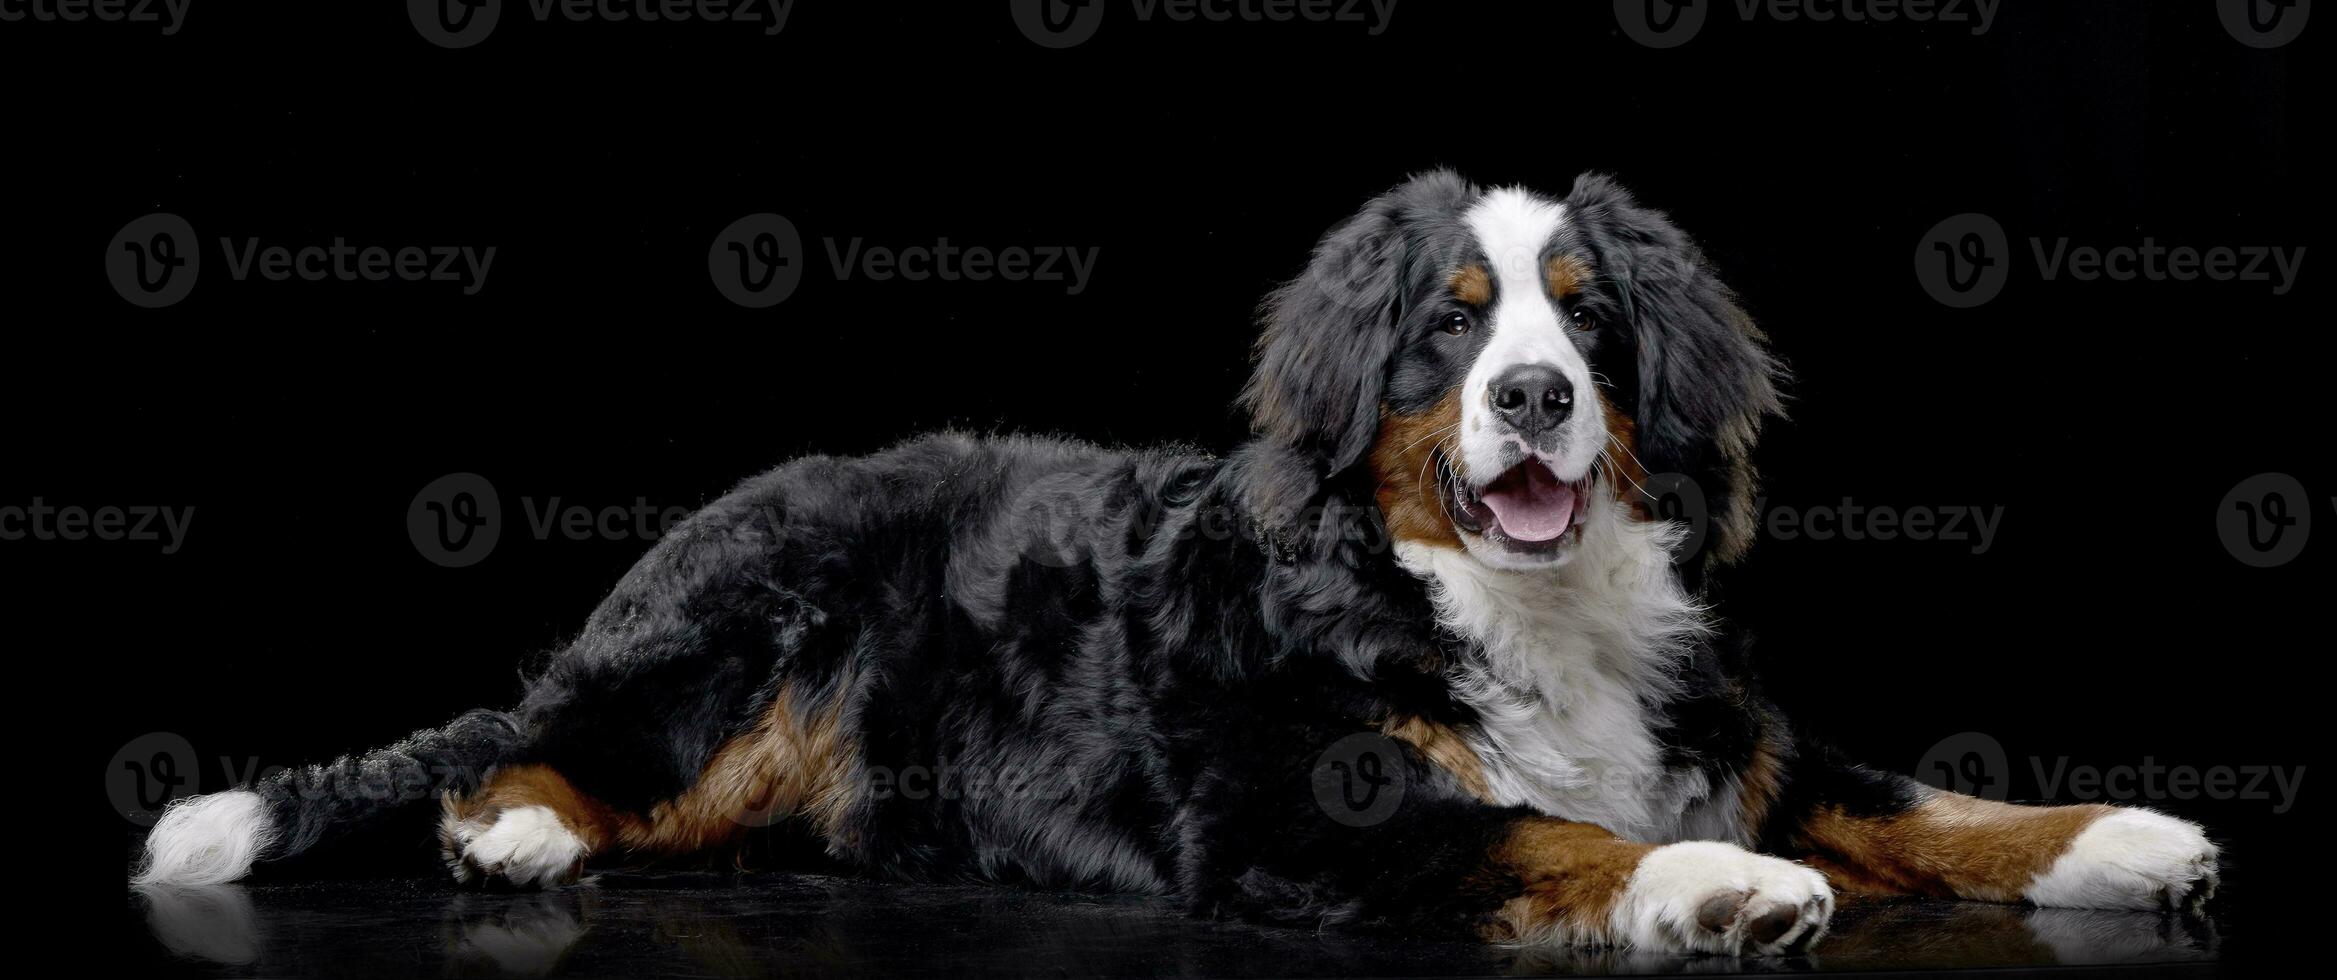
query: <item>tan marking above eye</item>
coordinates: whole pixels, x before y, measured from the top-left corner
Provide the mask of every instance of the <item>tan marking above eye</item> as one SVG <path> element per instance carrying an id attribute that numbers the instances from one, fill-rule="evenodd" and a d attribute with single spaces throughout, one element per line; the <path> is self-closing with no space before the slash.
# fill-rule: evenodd
<path id="1" fill-rule="evenodd" d="M 1546 262 L 1546 279 L 1551 296 L 1555 299 L 1563 299 L 1580 293 L 1590 277 L 1590 272 L 1583 263 L 1571 256 L 1555 256 Z"/>
<path id="2" fill-rule="evenodd" d="M 1454 298 L 1473 306 L 1483 306 L 1490 302 L 1492 295 L 1492 281 L 1485 268 L 1479 265 L 1468 265 L 1456 270 L 1448 280 L 1448 286 Z"/>

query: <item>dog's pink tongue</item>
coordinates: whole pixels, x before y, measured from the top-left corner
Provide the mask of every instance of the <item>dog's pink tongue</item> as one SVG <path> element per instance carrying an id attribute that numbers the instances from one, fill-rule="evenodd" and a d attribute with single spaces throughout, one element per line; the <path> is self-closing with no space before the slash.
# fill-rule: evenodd
<path id="1" fill-rule="evenodd" d="M 1520 468 L 1522 474 L 1509 474 L 1482 492 L 1481 499 L 1492 510 L 1504 533 L 1517 540 L 1535 542 L 1550 540 L 1565 532 L 1569 527 L 1575 502 L 1575 493 L 1571 486 L 1559 483 L 1546 467 L 1530 462 Z"/>

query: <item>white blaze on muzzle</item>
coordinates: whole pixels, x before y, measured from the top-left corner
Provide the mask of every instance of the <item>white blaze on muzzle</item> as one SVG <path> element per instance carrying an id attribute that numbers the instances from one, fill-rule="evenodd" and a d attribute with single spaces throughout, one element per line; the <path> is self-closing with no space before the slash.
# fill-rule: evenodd
<path id="1" fill-rule="evenodd" d="M 1486 503 L 1500 515 L 1506 532 L 1518 537 L 1563 533 L 1565 516 L 1573 507 L 1571 487 L 1586 477 L 1604 444 L 1604 420 L 1586 359 L 1570 335 L 1546 276 L 1547 249 L 1566 219 L 1563 206 L 1512 188 L 1489 193 L 1469 210 L 1465 218 L 1483 252 L 1495 284 L 1494 306 L 1484 326 L 1492 332 L 1463 385 L 1461 456 L 1468 480 L 1486 491 Z M 1495 408 L 1494 385 L 1513 369 L 1539 365 L 1555 371 L 1571 389 L 1570 413 L 1552 430 L 1524 434 Z M 1549 471 L 1546 483 L 1530 472 L 1512 473 L 1524 463 L 1537 461 Z"/>

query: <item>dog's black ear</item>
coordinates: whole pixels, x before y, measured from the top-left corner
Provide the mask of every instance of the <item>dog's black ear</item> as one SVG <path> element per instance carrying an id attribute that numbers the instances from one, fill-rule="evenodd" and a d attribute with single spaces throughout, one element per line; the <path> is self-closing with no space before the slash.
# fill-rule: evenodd
<path id="1" fill-rule="evenodd" d="M 1588 232 L 1604 276 L 1614 284 L 1627 317 L 1637 359 L 1636 453 L 1651 477 L 1685 479 L 1709 518 L 1700 565 L 1734 562 L 1750 545 L 1755 534 L 1757 474 L 1750 456 L 1765 418 L 1783 413 L 1778 389 L 1785 372 L 1767 349 L 1765 337 L 1708 265 L 1697 246 L 1661 212 L 1640 206 L 1625 189 L 1604 174 L 1579 177 L 1567 201 L 1569 215 Z"/>
<path id="2" fill-rule="evenodd" d="M 1320 459 L 1326 475 L 1344 471 L 1364 460 L 1377 435 L 1381 403 L 1392 357 L 1400 346 L 1399 317 L 1404 313 L 1406 293 L 1418 270 L 1409 267 L 1427 258 L 1413 255 L 1404 230 L 1405 217 L 1438 200 L 1466 198 L 1468 185 L 1450 172 L 1439 171 L 1419 176 L 1375 199 L 1323 236 L 1305 272 L 1273 292 L 1262 307 L 1263 331 L 1256 345 L 1254 370 L 1240 398 L 1255 432 L 1265 438 Z"/>

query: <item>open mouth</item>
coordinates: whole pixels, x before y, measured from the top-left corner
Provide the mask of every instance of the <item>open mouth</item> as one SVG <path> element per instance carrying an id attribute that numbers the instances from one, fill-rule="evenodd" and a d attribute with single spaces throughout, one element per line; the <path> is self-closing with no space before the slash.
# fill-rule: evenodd
<path id="1" fill-rule="evenodd" d="M 1446 481 L 1454 489 L 1447 504 L 1456 525 L 1516 552 L 1539 552 L 1557 549 L 1579 527 L 1588 507 L 1589 476 L 1571 482 L 1561 481 L 1555 472 L 1540 459 L 1526 459 L 1479 488 L 1457 479 Z M 1447 465 L 1439 458 L 1439 467 Z"/>

